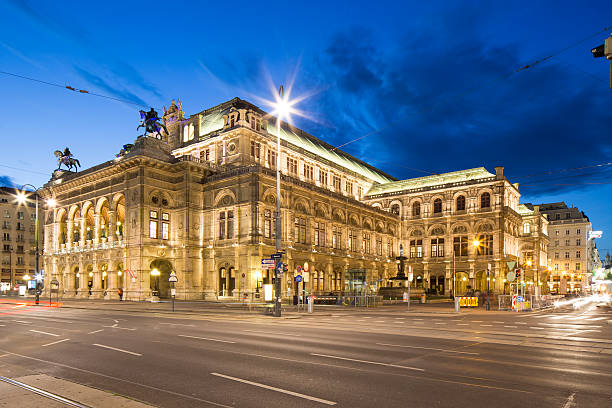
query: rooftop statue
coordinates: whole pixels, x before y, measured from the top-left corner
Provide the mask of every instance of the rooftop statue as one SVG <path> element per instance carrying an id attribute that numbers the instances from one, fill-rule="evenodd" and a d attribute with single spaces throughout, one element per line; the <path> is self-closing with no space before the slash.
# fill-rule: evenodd
<path id="1" fill-rule="evenodd" d="M 58 150 L 55 151 L 54 154 L 58 159 L 58 167 L 55 171 L 60 170 L 62 164 L 66 166 L 69 171 L 74 167 L 76 172 L 80 166 L 78 159 L 71 157 L 73 156 L 68 147 L 66 147 L 64 151 Z"/>
<path id="2" fill-rule="evenodd" d="M 160 131 L 162 127 L 168 136 L 168 131 L 164 123 L 159 123 L 160 119 L 157 113 L 152 107 L 150 111 L 146 112 L 140 109 L 141 123 L 137 128 L 137 130 L 142 127 L 146 128 L 145 129 L 145 133 L 141 136 L 145 136 L 148 134 L 157 134 L 155 137 L 162 140 L 162 135 Z"/>

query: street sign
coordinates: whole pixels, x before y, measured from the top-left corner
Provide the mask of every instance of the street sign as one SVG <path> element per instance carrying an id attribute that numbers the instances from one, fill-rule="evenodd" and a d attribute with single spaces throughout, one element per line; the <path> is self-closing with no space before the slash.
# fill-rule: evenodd
<path id="1" fill-rule="evenodd" d="M 272 269 L 272 271 L 275 267 L 275 259 L 269 259 L 263 258 L 261 261 L 261 268 L 264 269 Z"/>
<path id="2" fill-rule="evenodd" d="M 509 270 L 513 270 L 516 264 L 516 262 L 514 261 L 511 261 L 507 262 L 507 265 Z"/>
<path id="3" fill-rule="evenodd" d="M 171 274 L 168 280 L 168 282 L 174 283 L 178 282 L 178 279 L 176 275 L 175 274 Z"/>
<path id="4" fill-rule="evenodd" d="M 275 259 L 281 259 L 283 254 L 281 253 L 275 253 L 271 255 L 270 254 L 270 258 Z"/>
<path id="5" fill-rule="evenodd" d="M 301 274 L 302 268 L 298 265 L 296 268 L 297 273 L 298 275 Z"/>
<path id="6" fill-rule="evenodd" d="M 302 277 L 301 275 L 297 275 L 295 278 L 295 281 L 299 283 L 302 282 Z"/>
<path id="7" fill-rule="evenodd" d="M 281 262 L 277 264 L 276 270 L 279 275 L 282 275 L 284 271 L 284 264 Z"/>
<path id="8" fill-rule="evenodd" d="M 509 282 L 513 282 L 516 278 L 516 275 L 514 271 L 511 271 L 510 273 L 509 271 L 506 277 Z"/>
<path id="9" fill-rule="evenodd" d="M 308 272 L 309 268 L 309 264 L 306 262 L 305 262 L 303 267 L 304 271 Z"/>
<path id="10" fill-rule="evenodd" d="M 589 239 L 597 238 L 601 238 L 603 233 L 602 231 L 589 231 Z"/>

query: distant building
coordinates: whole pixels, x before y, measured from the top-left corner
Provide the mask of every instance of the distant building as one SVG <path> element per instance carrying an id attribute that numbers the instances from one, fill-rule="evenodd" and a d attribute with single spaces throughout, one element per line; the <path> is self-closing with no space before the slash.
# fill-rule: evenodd
<path id="1" fill-rule="evenodd" d="M 548 263 L 551 268 L 551 274 L 547 283 L 552 293 L 574 293 L 585 292 L 590 283 L 594 268 L 598 265 L 594 242 L 589 235 L 593 228 L 588 217 L 576 207 L 569 207 L 563 202 L 549 203 L 539 205 L 540 212 L 548 216 L 549 226 L 550 247 L 548 255 Z"/>
<path id="2" fill-rule="evenodd" d="M 24 283 L 23 276 L 28 274 L 34 279 L 35 269 L 35 194 L 31 193 L 26 204 L 19 204 L 16 198 L 19 190 L 9 187 L 0 187 L 0 218 L 2 225 L 2 260 L 0 278 L 0 282 L 7 284 L 12 287 L 17 283 Z M 42 250 L 42 239 L 43 235 L 42 220 L 43 211 L 40 209 L 41 226 L 39 230 L 39 242 Z"/>

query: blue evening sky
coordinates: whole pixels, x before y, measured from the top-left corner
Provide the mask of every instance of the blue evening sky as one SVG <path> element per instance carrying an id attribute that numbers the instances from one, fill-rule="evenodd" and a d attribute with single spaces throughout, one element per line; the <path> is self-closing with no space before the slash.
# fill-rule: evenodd
<path id="1" fill-rule="evenodd" d="M 237 96 L 266 108 L 257 97 L 271 98 L 270 84 L 287 84 L 296 72 L 293 95 L 313 94 L 299 105 L 313 120 L 296 119 L 297 126 L 336 146 L 368 135 L 342 149 L 401 179 L 474 167 L 504 165 L 507 178 L 521 184 L 522 202 L 564 201 L 585 211 L 596 229 L 604 229 L 604 238 L 597 241 L 601 252 L 612 249 L 611 165 L 591 167 L 612 162 L 612 92 L 609 88 L 609 62 L 591 57 L 590 48 L 600 44 L 612 31 L 612 15 L 608 1 L 480 1 L 286 1 L 262 2 L 106 1 L 102 2 L 6 0 L 0 3 L 0 70 L 156 107 L 157 111 L 179 97 L 189 115 Z M 123 144 L 135 140 L 140 106 L 72 92 L 64 89 L 0 74 L 0 133 L 3 143 L 0 177 L 2 184 L 45 184 L 56 165 L 53 151 L 68 146 L 85 168 L 113 158 Z M 516 69 L 549 56 L 553 57 L 520 72 Z M 563 52 L 556 53 L 598 32 L 595 36 Z"/>

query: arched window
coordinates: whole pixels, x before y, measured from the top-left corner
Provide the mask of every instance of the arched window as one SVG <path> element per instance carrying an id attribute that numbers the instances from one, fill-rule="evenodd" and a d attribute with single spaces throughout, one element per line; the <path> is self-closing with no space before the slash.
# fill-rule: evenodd
<path id="1" fill-rule="evenodd" d="M 465 200 L 465 196 L 461 195 L 456 199 L 456 209 L 457 211 L 461 211 L 465 210 L 466 206 L 465 208 L 466 201 Z"/>
<path id="2" fill-rule="evenodd" d="M 397 204 L 395 204 L 391 206 L 391 213 L 398 215 L 400 214 L 400 206 Z"/>
<path id="3" fill-rule="evenodd" d="M 416 217 L 420 216 L 420 208 L 421 210 L 420 202 L 415 202 L 412 207 L 412 214 L 415 218 Z"/>
<path id="4" fill-rule="evenodd" d="M 433 213 L 441 213 L 442 211 L 442 200 L 439 198 L 438 198 L 434 200 L 433 207 Z"/>
<path id="5" fill-rule="evenodd" d="M 486 192 L 481 195 L 481 208 L 490 208 L 491 205 L 490 200 L 490 193 Z"/>
<path id="6" fill-rule="evenodd" d="M 523 226 L 523 233 L 528 234 L 530 233 L 530 225 L 529 223 L 525 223 Z"/>

